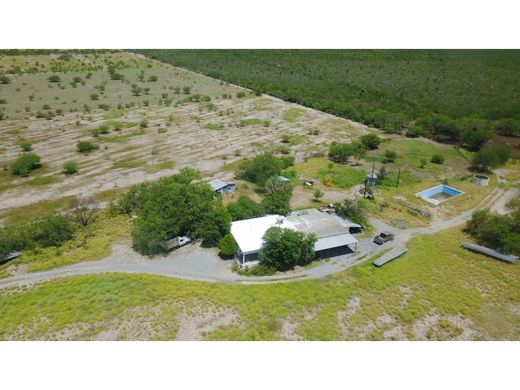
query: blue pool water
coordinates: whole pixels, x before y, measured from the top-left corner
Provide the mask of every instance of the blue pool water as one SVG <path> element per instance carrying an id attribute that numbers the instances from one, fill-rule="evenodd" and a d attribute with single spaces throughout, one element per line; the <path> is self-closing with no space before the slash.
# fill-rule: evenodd
<path id="1" fill-rule="evenodd" d="M 451 198 L 459 195 L 463 193 L 463 192 L 455 188 L 443 184 L 428 189 L 423 191 L 416 194 L 416 196 L 421 198 L 432 204 L 437 205 Z"/>

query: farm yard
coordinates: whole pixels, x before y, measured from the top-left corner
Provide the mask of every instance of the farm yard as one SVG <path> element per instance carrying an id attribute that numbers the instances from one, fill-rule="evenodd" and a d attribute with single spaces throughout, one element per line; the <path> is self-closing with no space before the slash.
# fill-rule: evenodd
<path id="1" fill-rule="evenodd" d="M 361 77 L 365 68 L 351 65 L 372 56 L 377 59 L 368 74 L 388 71 L 385 61 L 396 53 L 358 53 L 348 57 L 327 53 L 334 61 L 325 70 L 330 75 L 338 71 L 336 60 L 346 60 L 349 75 L 356 80 L 343 95 L 329 85 L 332 96 L 324 97 L 313 80 L 314 89 L 303 88 L 298 74 L 287 76 L 287 63 L 306 74 L 321 62 L 313 56 L 308 69 L 301 70 L 297 51 L 281 57 L 279 71 L 273 73 L 287 89 L 278 89 L 263 79 L 271 62 L 260 62 L 254 77 L 242 78 L 244 69 L 211 66 L 184 51 L 142 52 L 167 64 L 135 52 L 97 51 L 3 52 L 0 56 L 0 166 L 0 229 L 34 227 L 34 235 L 42 244 L 28 245 L 17 258 L 0 265 L 0 339 L 11 340 L 194 340 L 518 340 L 520 336 L 520 290 L 518 265 L 503 264 L 461 248 L 460 243 L 478 240 L 463 227 L 475 211 L 489 208 L 504 218 L 519 192 L 518 159 L 498 161 L 501 144 L 495 140 L 504 122 L 519 120 L 511 105 L 496 107 L 476 82 L 458 78 L 461 65 L 471 63 L 471 75 L 483 69 L 473 61 L 484 56 L 491 64 L 501 63 L 500 71 L 491 78 L 514 103 L 518 92 L 510 89 L 516 53 L 478 53 L 464 59 L 449 51 L 448 57 L 458 57 L 457 68 L 450 68 L 433 53 L 420 55 L 421 68 L 403 83 L 414 86 L 424 71 L 440 61 L 444 74 L 427 80 L 447 89 L 430 96 L 423 90 L 408 90 L 396 98 L 396 83 L 387 83 L 384 91 L 376 92 L 374 81 Z M 362 215 L 357 221 L 365 230 L 358 235 L 359 252 L 303 263 L 291 269 L 262 269 L 256 274 L 233 266 L 236 249 L 224 257 L 221 243 L 229 234 L 229 221 L 314 209 L 351 210 L 354 204 Z M 41 237 L 47 223 L 62 223 L 79 209 L 78 199 L 91 199 L 94 218 L 63 238 L 46 244 Z M 433 132 L 407 133 L 438 107 L 463 136 L 449 140 Z M 166 254 L 164 246 L 152 245 L 160 226 L 167 226 L 176 236 L 190 235 L 195 242 Z M 460 193 L 435 205 L 417 195 L 438 185 L 453 188 Z M 394 246 L 407 244 L 408 253 L 382 268 L 374 268 L 371 262 Z M 479 102 L 453 97 L 448 81 L 456 74 L 457 86 L 481 95 Z M 217 196 L 204 183 L 217 178 L 231 182 L 234 191 Z M 489 182 L 485 187 L 474 182 L 476 162 L 491 154 L 491 163 L 482 163 Z M 398 122 L 403 122 L 399 129 L 370 119 L 373 111 L 383 109 Z M 373 235 L 384 230 L 396 235 L 395 243 L 380 247 L 372 242 Z M 484 107 L 481 118 L 463 128 L 472 112 Z M 472 144 L 468 127 L 485 136 Z M 346 98 L 348 109 L 328 104 Z M 407 118 L 402 121 L 392 116 L 398 111 Z M 352 96 L 352 90 L 360 90 L 365 96 Z M 205 72 L 207 76 L 171 64 Z M 242 62 L 253 55 L 246 50 Z"/>

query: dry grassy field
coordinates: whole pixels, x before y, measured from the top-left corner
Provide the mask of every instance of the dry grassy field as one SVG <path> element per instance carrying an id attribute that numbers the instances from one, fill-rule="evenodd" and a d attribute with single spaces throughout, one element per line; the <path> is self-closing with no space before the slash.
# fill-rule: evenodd
<path id="1" fill-rule="evenodd" d="M 223 166 L 263 150 L 294 154 L 298 162 L 315 153 L 326 152 L 328 143 L 334 139 L 345 140 L 364 132 L 367 127 L 266 96 L 255 96 L 252 92 L 194 73 L 128 53 L 107 53 L 103 54 L 77 54 L 65 59 L 55 56 L 0 56 L 0 70 L 18 69 L 22 74 L 10 74 L 11 83 L 0 86 L 0 96 L 5 97 L 6 103 L 2 105 L 7 117 L 0 122 L 0 160 L 4 170 L 0 174 L 0 210 L 78 194 L 94 194 L 127 187 L 133 184 L 173 173 L 186 166 L 198 169 L 208 178 L 217 175 Z M 33 151 L 41 157 L 43 166 L 26 178 L 17 178 L 10 174 L 8 167 L 21 153 L 19 143 L 24 140 L 32 142 Z M 90 141 L 99 145 L 99 149 L 86 155 L 77 152 L 76 143 L 81 140 Z M 76 161 L 79 166 L 79 174 L 68 177 L 61 173 L 65 161 Z M 125 76 L 123 81 L 111 79 L 108 68 L 116 63 L 117 72 Z M 132 83 L 143 89 L 139 96 L 132 96 Z M 289 145 L 280 143 L 283 133 L 292 136 Z M 44 73 L 28 73 L 37 62 Z M 62 82 L 54 83 L 47 81 L 51 75 L 58 75 Z M 37 118 L 51 111 L 51 118 Z M 149 81 L 150 76 L 157 76 L 157 81 Z M 311 135 L 317 127 L 320 134 Z M 74 83 L 75 76 L 82 80 Z M 138 79 L 144 71 L 143 81 Z"/>

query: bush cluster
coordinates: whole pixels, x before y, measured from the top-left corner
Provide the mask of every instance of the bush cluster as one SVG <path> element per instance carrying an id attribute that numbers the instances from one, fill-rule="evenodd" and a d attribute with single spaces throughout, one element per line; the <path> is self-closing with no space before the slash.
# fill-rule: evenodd
<path id="1" fill-rule="evenodd" d="M 11 167 L 11 171 L 13 175 L 21 176 L 24 177 L 28 176 L 31 171 L 40 167 L 41 165 L 40 160 L 41 160 L 39 156 L 33 153 L 24 153 L 14 161 Z"/>
<path id="2" fill-rule="evenodd" d="M 38 246 L 44 247 L 55 246 L 59 246 L 73 238 L 77 226 L 66 217 L 59 214 L 51 213 L 30 223 L 21 223 L 0 227 L 0 260 L 8 253 L 12 251 L 21 251 L 35 248 Z"/>

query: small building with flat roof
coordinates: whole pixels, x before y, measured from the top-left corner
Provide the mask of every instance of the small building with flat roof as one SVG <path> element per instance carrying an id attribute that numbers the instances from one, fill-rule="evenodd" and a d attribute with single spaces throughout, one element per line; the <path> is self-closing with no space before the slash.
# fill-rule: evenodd
<path id="1" fill-rule="evenodd" d="M 208 183 L 212 188 L 214 191 L 222 195 L 222 194 L 227 193 L 233 192 L 237 189 L 235 183 L 224 181 L 226 180 L 218 179 L 213 179 Z"/>
<path id="2" fill-rule="evenodd" d="M 232 222 L 231 233 L 237 243 L 237 261 L 242 265 L 251 265 L 258 261 L 258 254 L 262 246 L 264 233 L 271 227 L 277 227 L 289 229 L 301 232 L 305 234 L 314 234 L 317 238 L 314 248 L 317 257 L 338 254 L 342 252 L 353 252 L 357 250 L 358 240 L 349 233 L 349 225 L 343 222 L 339 217 L 314 209 L 308 209 L 291 213 L 287 216 L 271 215 Z"/>

